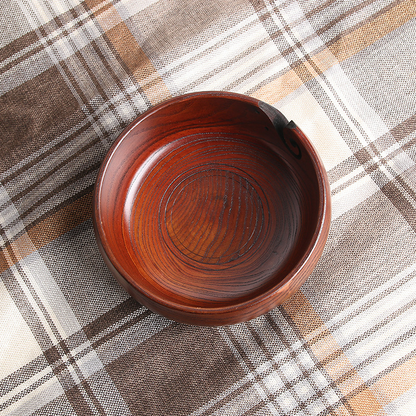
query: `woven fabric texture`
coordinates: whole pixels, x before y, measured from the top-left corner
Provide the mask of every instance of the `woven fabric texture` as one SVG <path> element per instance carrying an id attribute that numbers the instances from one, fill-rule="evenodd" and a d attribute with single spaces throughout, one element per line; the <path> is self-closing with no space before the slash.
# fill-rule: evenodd
<path id="1" fill-rule="evenodd" d="M 379 0 L 223 0 L 1 0 L 0 13 L 0 415 L 148 415 L 152 416 L 267 415 L 415 415 L 416 409 L 416 0 Z M 235 91 L 268 102 L 297 123 L 314 144 L 327 168 L 331 188 L 333 211 L 329 239 L 319 263 L 302 288 L 283 305 L 258 318 L 242 324 L 211 328 L 178 324 L 153 313 L 130 298 L 107 270 L 96 246 L 92 221 L 92 194 L 99 166 L 112 143 L 133 119 L 161 101 L 186 93 L 207 90 Z"/>

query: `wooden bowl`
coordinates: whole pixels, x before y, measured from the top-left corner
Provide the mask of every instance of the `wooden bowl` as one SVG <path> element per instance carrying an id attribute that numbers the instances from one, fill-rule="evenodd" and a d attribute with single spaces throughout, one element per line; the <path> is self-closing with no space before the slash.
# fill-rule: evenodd
<path id="1" fill-rule="evenodd" d="M 94 200 L 94 225 L 97 239 L 103 258 L 114 275 L 131 296 L 151 310 L 179 322 L 201 325 L 226 325 L 248 320 L 265 313 L 280 304 L 299 289 L 313 269 L 322 253 L 330 227 L 330 191 L 325 169 L 316 151 L 301 130 L 270 105 L 247 96 L 221 92 L 203 92 L 174 98 L 152 108 L 129 125 L 115 142 L 104 160 L 97 179 Z"/>

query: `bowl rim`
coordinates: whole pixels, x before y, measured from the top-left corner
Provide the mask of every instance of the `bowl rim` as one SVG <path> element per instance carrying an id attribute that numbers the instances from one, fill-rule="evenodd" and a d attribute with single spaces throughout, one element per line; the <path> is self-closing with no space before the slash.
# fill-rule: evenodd
<path id="1" fill-rule="evenodd" d="M 109 149 L 100 166 L 93 192 L 93 221 L 94 231 L 104 253 L 118 274 L 143 296 L 153 302 L 171 310 L 180 312 L 204 315 L 205 314 L 224 314 L 246 309 L 265 302 L 300 273 L 308 263 L 308 259 L 314 254 L 315 250 L 322 238 L 327 239 L 330 225 L 326 226 L 327 221 L 331 222 L 331 205 L 329 181 L 324 165 L 315 147 L 303 132 L 297 127 L 298 138 L 302 143 L 313 162 L 319 189 L 318 218 L 313 235 L 301 258 L 284 278 L 267 290 L 261 292 L 250 298 L 224 305 L 200 306 L 193 306 L 180 303 L 146 290 L 135 281 L 124 269 L 112 251 L 104 229 L 102 225 L 100 208 L 101 202 L 101 191 L 107 169 L 117 150 L 123 141 L 136 126 L 162 109 L 180 102 L 197 98 L 214 98 L 221 97 L 254 105 L 264 112 L 264 105 L 271 107 L 261 100 L 245 95 L 231 92 L 217 91 L 202 91 L 185 94 L 168 99 L 152 107 L 137 117 L 123 129 Z M 278 110 L 274 109 L 278 114 L 282 115 Z M 321 250 L 325 247 L 323 243 Z"/>

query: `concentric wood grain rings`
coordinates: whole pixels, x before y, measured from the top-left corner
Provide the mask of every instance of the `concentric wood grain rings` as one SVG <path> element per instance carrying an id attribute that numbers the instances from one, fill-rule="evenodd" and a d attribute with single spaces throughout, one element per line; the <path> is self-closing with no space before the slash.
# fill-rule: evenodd
<path id="1" fill-rule="evenodd" d="M 133 297 L 154 311 L 178 321 L 203 325 L 223 325 L 247 320 L 266 312 L 280 303 L 298 289 L 311 272 L 322 252 L 328 233 L 330 221 L 329 189 L 325 170 L 313 147 L 293 122 L 289 123 L 277 110 L 258 100 L 235 94 L 211 92 L 191 94 L 173 99 L 159 105 L 140 117 L 125 130 L 110 150 L 101 168 L 96 184 L 94 218 L 97 240 L 105 260 L 115 276 Z"/>

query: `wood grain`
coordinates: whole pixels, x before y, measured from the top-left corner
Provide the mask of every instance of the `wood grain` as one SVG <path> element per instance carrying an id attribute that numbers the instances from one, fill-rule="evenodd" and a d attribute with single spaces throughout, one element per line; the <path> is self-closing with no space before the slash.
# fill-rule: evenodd
<path id="1" fill-rule="evenodd" d="M 266 312 L 281 303 L 301 286 L 315 266 L 323 250 L 330 226 L 330 198 L 327 176 L 318 155 L 300 129 L 272 107 L 258 100 L 237 94 L 210 92 L 192 94 L 175 98 L 159 105 L 140 117 L 121 134 L 104 161 L 97 180 L 94 199 L 94 221 L 97 240 L 106 263 L 119 281 L 133 297 L 152 310 L 177 321 L 202 325 L 223 325 L 248 320 Z"/>

